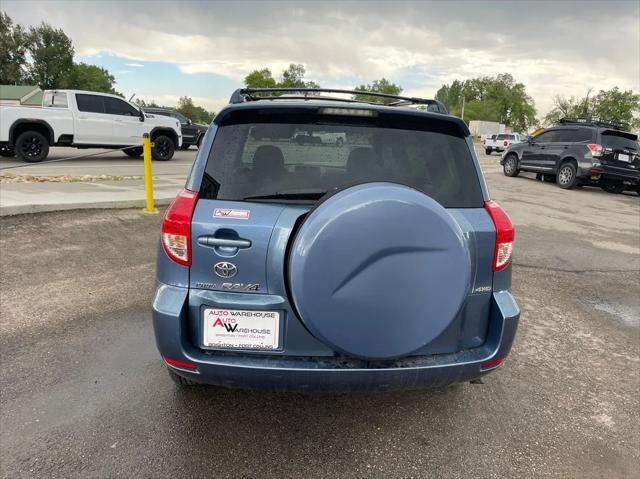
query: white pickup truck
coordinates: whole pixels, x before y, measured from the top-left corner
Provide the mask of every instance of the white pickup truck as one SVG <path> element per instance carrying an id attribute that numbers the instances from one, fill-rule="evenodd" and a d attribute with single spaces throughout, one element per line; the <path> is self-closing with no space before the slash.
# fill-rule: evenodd
<path id="1" fill-rule="evenodd" d="M 180 122 L 174 118 L 145 113 L 138 107 L 115 95 L 85 91 L 67 90 L 48 90 L 44 92 L 42 107 L 8 106 L 0 106 L 0 155 L 6 157 L 16 156 L 26 162 L 41 162 L 47 157 L 50 146 L 64 146 L 80 148 L 105 148 L 122 149 L 128 156 L 140 156 L 142 152 L 142 135 L 148 133 L 153 143 L 152 156 L 155 160 L 167 161 L 173 157 L 175 149 L 181 146 L 182 140 Z"/>
<path id="2" fill-rule="evenodd" d="M 505 150 L 513 144 L 522 142 L 526 139 L 523 135 L 516 133 L 507 133 L 503 134 L 496 134 L 487 136 L 484 140 L 485 153 L 490 156 L 493 151 L 501 152 Z"/>

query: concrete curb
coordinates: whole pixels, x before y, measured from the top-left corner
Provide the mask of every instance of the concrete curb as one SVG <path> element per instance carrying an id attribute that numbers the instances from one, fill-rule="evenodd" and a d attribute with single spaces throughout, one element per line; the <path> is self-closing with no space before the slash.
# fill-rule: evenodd
<path id="1" fill-rule="evenodd" d="M 75 203 L 43 204 L 31 204 L 0 207 L 0 217 L 26 214 L 83 209 L 111 209 L 142 208 L 146 205 L 144 199 L 136 200 L 117 200 Z M 155 199 L 155 206 L 165 206 L 171 203 L 175 196 Z"/>

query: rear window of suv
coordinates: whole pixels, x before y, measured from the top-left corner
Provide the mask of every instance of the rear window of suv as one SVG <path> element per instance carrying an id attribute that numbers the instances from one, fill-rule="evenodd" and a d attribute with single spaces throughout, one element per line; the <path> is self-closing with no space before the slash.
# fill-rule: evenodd
<path id="1" fill-rule="evenodd" d="M 242 200 L 257 196 L 281 195 L 286 198 L 287 193 L 329 192 L 364 182 L 383 181 L 403 184 L 424 192 L 446 207 L 482 207 L 483 198 L 475 165 L 464 136 L 456 125 L 449 126 L 441 120 L 428 120 L 420 124 L 414 120 L 404 129 L 401 121 L 381 122 L 377 118 L 352 120 L 324 118 L 320 115 L 279 115 L 273 122 L 263 123 L 244 122 L 219 126 L 207 164 L 200 194 L 202 198 L 232 200 Z"/>
<path id="2" fill-rule="evenodd" d="M 637 136 L 630 133 L 612 130 L 607 130 L 602 132 L 602 145 L 607 148 L 622 149 L 638 150 Z"/>

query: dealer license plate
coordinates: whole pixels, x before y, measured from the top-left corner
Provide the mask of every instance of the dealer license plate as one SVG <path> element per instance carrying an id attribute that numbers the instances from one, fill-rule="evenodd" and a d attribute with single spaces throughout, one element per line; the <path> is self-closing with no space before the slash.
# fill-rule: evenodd
<path id="1" fill-rule="evenodd" d="M 274 350 L 279 349 L 280 327 L 280 313 L 275 311 L 261 311 L 233 310 L 212 308 L 204 310 L 203 346 L 207 348 L 228 349 Z"/>

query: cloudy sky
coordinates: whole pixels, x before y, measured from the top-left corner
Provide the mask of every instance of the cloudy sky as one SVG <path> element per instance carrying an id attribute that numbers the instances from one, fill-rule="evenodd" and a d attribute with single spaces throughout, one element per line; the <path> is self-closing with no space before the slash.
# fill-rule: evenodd
<path id="1" fill-rule="evenodd" d="M 266 67 L 279 73 L 290 63 L 303 63 L 307 69 L 307 77 L 327 87 L 351 87 L 383 76 L 403 86 L 406 94 L 432 97 L 444 82 L 510 71 L 518 81 L 525 83 L 541 115 L 549 109 L 553 95 L 584 95 L 589 87 L 598 90 L 615 86 L 640 92 L 640 1 L 459 1 L 401 2 L 359 1 L 217 2 L 151 1 L 143 2 L 107 1 L 25 1 L 3 0 L 1 8 L 20 24 L 27 25 L 44 21 L 61 28 L 73 39 L 77 60 L 106 67 L 116 78 L 119 92 L 172 105 L 184 94 L 210 109 L 218 110 L 251 70 Z"/>

